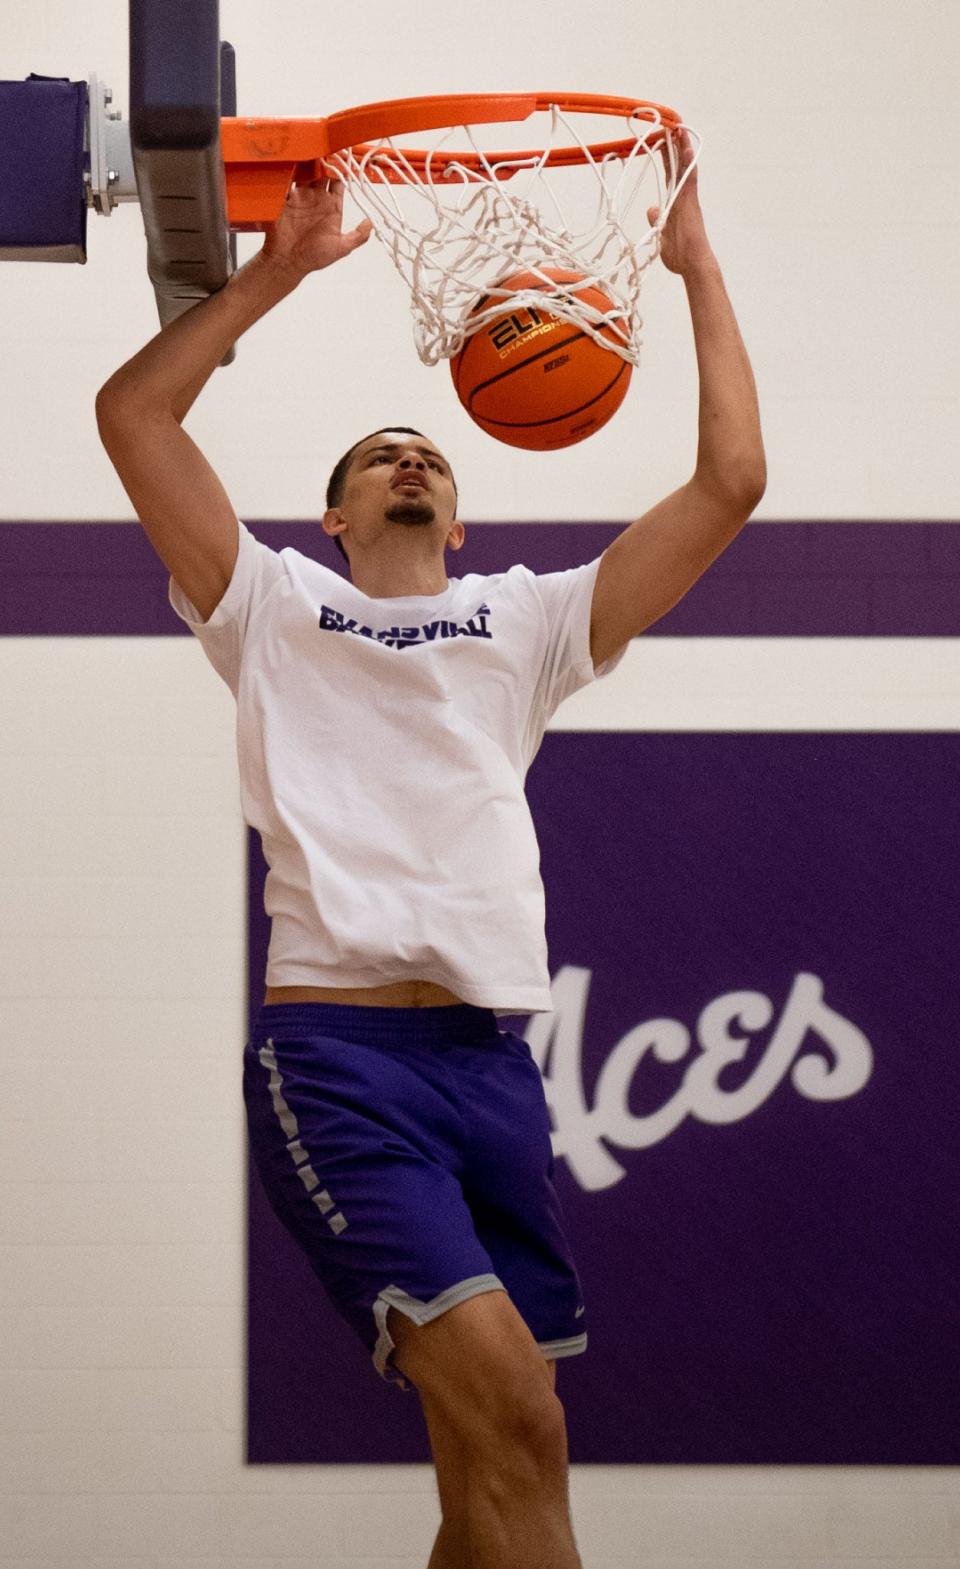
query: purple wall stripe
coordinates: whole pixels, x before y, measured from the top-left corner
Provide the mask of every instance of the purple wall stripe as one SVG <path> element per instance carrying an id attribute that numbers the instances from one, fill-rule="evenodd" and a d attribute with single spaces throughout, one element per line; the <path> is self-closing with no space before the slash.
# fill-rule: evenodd
<path id="1" fill-rule="evenodd" d="M 764 522 L 750 524 L 684 600 L 649 632 L 654 636 L 952 636 L 960 634 L 960 523 Z M 139 526 L 133 523 L 0 522 L 0 636 L 189 636 L 166 602 L 166 575 Z M 497 572 L 520 560 L 539 573 L 572 567 L 596 557 L 626 525 L 605 523 L 555 524 L 468 524 L 468 541 L 459 557 L 450 556 L 450 571 Z M 289 544 L 338 570 L 345 564 L 316 521 L 251 522 L 253 533 L 276 550 Z"/>

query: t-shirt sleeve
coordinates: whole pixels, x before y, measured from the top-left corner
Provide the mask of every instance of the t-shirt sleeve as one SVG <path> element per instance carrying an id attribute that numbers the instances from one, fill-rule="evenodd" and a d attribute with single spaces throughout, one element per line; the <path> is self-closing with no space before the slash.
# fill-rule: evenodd
<path id="1" fill-rule="evenodd" d="M 168 592 L 171 606 L 197 638 L 214 668 L 237 697 L 244 643 L 251 616 L 275 584 L 285 573 L 279 554 L 257 540 L 241 521 L 239 525 L 239 550 L 232 577 L 222 598 L 207 621 L 203 621 L 196 608 L 171 577 Z"/>
<path id="2" fill-rule="evenodd" d="M 593 561 L 580 567 L 554 573 L 532 575 L 532 581 L 546 618 L 547 640 L 538 693 L 545 719 L 549 718 L 563 701 L 584 686 L 611 673 L 624 657 L 627 644 L 596 668 L 590 654 L 590 627 L 593 593 L 601 557 Z"/>

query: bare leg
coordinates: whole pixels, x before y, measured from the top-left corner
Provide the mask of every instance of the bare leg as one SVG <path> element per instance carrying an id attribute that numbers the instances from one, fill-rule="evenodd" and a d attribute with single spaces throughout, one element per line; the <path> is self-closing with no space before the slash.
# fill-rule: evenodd
<path id="1" fill-rule="evenodd" d="M 529 1331 L 504 1292 L 492 1291 L 468 1299 L 425 1326 L 416 1326 L 391 1307 L 387 1323 L 396 1347 L 395 1364 L 420 1391 L 429 1429 L 444 1519 L 428 1569 L 583 1569 L 573 1536 L 568 1499 L 568 1450 L 563 1408 L 555 1393 L 555 1363 L 544 1361 Z"/>
<path id="2" fill-rule="evenodd" d="M 472 1569 L 472 1562 L 466 1537 L 465 1531 L 447 1522 L 443 1520 L 426 1569 Z"/>
<path id="3" fill-rule="evenodd" d="M 469 1569 L 583 1569 L 574 1539 L 568 1501 L 566 1439 L 564 1431 L 562 1465 L 554 1459 L 547 1465 L 528 1448 L 505 1448 L 472 1468 L 468 1490 L 468 1525 L 470 1550 Z"/>

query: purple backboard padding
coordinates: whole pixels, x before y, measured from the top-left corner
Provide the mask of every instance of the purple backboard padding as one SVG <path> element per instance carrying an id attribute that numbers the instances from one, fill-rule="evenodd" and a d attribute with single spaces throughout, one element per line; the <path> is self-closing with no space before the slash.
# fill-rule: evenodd
<path id="1" fill-rule="evenodd" d="M 8 252 L 6 259 L 33 259 L 84 262 L 86 253 L 87 210 L 84 187 L 84 146 L 89 84 L 34 75 L 22 82 L 0 81 L 0 250 Z"/>
<path id="2" fill-rule="evenodd" d="M 871 522 L 751 522 L 677 607 L 650 629 L 648 636 L 954 636 L 960 629 L 960 524 L 945 522 L 876 523 Z M 166 602 L 166 575 L 141 528 L 134 523 L 0 522 L 0 635 L 87 636 L 190 635 Z M 450 575 L 497 572 L 520 560 L 539 573 L 576 566 L 598 555 L 628 524 L 606 523 L 549 524 L 467 524 L 467 542 L 460 554 L 447 556 Z M 290 545 L 341 572 L 346 565 L 316 521 L 248 522 L 252 532 L 275 549 Z"/>

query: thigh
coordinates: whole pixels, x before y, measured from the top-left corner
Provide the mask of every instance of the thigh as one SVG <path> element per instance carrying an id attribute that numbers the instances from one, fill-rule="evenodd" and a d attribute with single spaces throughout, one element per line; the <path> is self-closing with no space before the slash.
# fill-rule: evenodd
<path id="1" fill-rule="evenodd" d="M 474 1296 L 426 1325 L 416 1325 L 391 1309 L 388 1326 L 395 1344 L 394 1361 L 402 1373 L 419 1389 L 432 1439 L 435 1431 L 449 1469 L 454 1469 L 466 1453 L 487 1447 L 514 1424 L 526 1429 L 553 1417 L 555 1368 L 544 1359 L 527 1325 L 504 1291 L 495 1291 Z"/>

